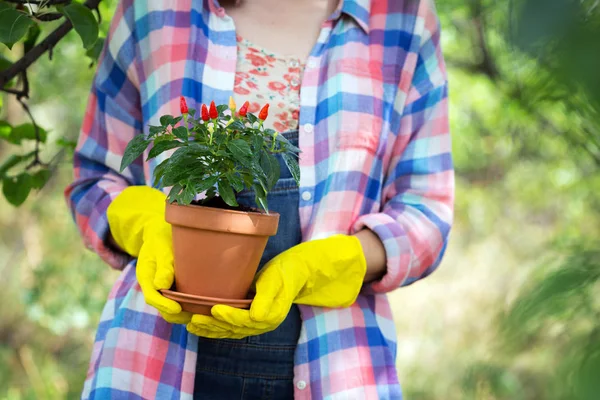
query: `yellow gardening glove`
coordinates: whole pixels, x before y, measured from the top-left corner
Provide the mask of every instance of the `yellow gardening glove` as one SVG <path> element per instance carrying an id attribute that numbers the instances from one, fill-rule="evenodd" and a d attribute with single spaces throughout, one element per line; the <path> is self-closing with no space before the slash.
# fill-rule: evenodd
<path id="1" fill-rule="evenodd" d="M 133 256 L 138 258 L 136 268 L 136 276 L 142 290 L 146 303 L 158 309 L 161 314 L 166 321 L 172 323 L 186 324 L 191 320 L 191 314 L 183 311 L 178 303 L 161 295 L 158 289 L 168 289 L 173 285 L 174 277 L 172 239 L 171 227 L 165 220 L 165 205 L 166 195 L 159 190 L 146 186 L 129 186 L 112 201 L 107 210 L 108 221 L 113 240 L 122 250 Z"/>
<path id="2" fill-rule="evenodd" d="M 214 338 L 226 338 L 239 339 L 249 336 L 259 335 L 276 329 L 284 320 L 288 314 L 293 303 L 307 305 L 333 308 L 338 307 L 347 307 L 354 303 L 362 287 L 366 269 L 366 262 L 360 241 L 355 236 L 343 235 L 336 235 L 329 238 L 302 243 L 278 255 L 265 265 L 256 279 L 256 294 L 249 310 L 244 310 L 222 305 L 214 306 L 211 311 L 212 316 L 194 315 L 187 327 L 188 331 L 199 336 Z"/>

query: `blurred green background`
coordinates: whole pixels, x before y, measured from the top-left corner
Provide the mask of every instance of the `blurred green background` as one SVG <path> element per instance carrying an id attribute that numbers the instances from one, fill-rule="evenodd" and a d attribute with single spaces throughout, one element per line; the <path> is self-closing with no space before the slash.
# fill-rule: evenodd
<path id="1" fill-rule="evenodd" d="M 406 399 L 598 399 L 600 375 L 600 123 L 597 111 L 599 58 L 597 1 L 497 2 L 482 0 L 438 0 L 437 5 L 443 28 L 443 45 L 450 77 L 451 122 L 457 182 L 455 223 L 448 252 L 439 270 L 423 281 L 390 294 L 398 332 L 398 368 Z M 0 294 L 0 399 L 76 399 L 80 394 L 101 309 L 117 273 L 84 248 L 61 195 L 72 174 L 69 156 L 64 156 L 49 184 L 17 210 L 0 197 L 0 276 L 6 285 Z M 32 110 L 40 125 L 50 132 L 44 155 L 51 158 L 58 150 L 52 143 L 64 136 L 73 140 L 77 137 L 93 73 L 77 35 L 73 32 L 54 49 L 54 62 L 44 56 L 31 70 Z M 12 124 L 27 121 L 19 108 L 5 95 L 3 113 Z M 104 1 L 101 9 L 105 33 L 115 1 Z M 11 152 L 26 151 L 0 141 L 0 161 Z"/>

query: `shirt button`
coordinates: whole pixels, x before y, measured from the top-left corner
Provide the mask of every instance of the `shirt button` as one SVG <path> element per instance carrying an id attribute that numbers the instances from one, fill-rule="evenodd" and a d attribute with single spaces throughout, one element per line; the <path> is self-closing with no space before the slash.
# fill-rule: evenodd
<path id="1" fill-rule="evenodd" d="M 311 193 L 308 191 L 304 191 L 302 194 L 302 199 L 305 201 L 309 201 L 312 197 Z M 302 382 L 304 381 L 301 381 L 298 383 Z"/>
<path id="2" fill-rule="evenodd" d="M 307 386 L 305 381 L 303 380 L 301 380 L 296 383 L 296 387 L 300 390 L 304 390 L 306 387 Z"/>
<path id="3" fill-rule="evenodd" d="M 289 66 L 293 68 L 297 68 L 299 65 L 298 61 L 296 60 L 291 60 L 289 64 Z"/>
<path id="4" fill-rule="evenodd" d="M 310 133 L 312 133 L 314 130 L 314 126 L 312 124 L 308 123 L 306 124 L 304 124 L 303 128 L 305 132 Z"/>
<path id="5" fill-rule="evenodd" d="M 292 79 L 290 82 L 293 87 L 297 87 L 299 85 L 299 81 L 295 79 Z"/>

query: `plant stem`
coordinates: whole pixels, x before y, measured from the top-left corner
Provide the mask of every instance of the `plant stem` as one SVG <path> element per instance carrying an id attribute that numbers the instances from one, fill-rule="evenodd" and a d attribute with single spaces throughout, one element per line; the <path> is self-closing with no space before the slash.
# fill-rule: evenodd
<path id="1" fill-rule="evenodd" d="M 186 112 L 184 115 L 183 113 L 183 118 L 185 126 L 186 127 L 188 140 L 189 140 L 189 127 L 187 119 L 188 115 Z"/>

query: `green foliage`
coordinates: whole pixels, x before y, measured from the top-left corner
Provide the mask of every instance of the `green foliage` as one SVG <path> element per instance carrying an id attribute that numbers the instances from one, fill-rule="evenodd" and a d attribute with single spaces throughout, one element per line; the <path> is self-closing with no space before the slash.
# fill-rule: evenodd
<path id="1" fill-rule="evenodd" d="M 5 139 L 12 144 L 21 144 L 25 140 L 36 140 L 36 129 L 34 125 L 30 123 L 26 123 L 12 128 L 10 135 Z M 42 127 L 38 127 L 37 135 L 39 135 L 39 141 L 42 143 L 46 143 L 47 133 Z"/>
<path id="2" fill-rule="evenodd" d="M 76 3 L 71 3 L 63 8 L 62 10 L 66 16 L 72 23 L 74 28 L 80 37 L 84 48 L 88 50 L 92 50 L 98 38 L 99 32 L 98 23 L 91 10 L 83 5 Z"/>
<path id="3" fill-rule="evenodd" d="M 600 388 L 600 382 L 597 378 L 600 356 L 600 332 L 597 321 L 600 310 L 597 293 L 600 282 L 600 243 L 592 241 L 579 241 L 560 250 L 563 255 L 551 263 L 543 263 L 533 271 L 531 279 L 521 290 L 507 311 L 500 314 L 499 321 L 500 340 L 496 344 L 494 362 L 483 362 L 472 366 L 465 375 L 463 383 L 467 393 L 475 394 L 478 386 L 484 385 L 496 399 L 562 399 L 591 400 L 596 398 Z M 543 370 L 535 372 L 544 384 L 536 389 L 533 376 L 515 368 L 514 363 L 517 358 L 536 354 L 540 349 L 546 349 L 547 358 Z M 555 346 L 549 352 L 549 346 Z"/>
<path id="4" fill-rule="evenodd" d="M 43 188 L 46 183 L 50 178 L 51 172 L 47 167 L 35 164 L 36 151 L 32 151 L 24 154 L 14 153 L 9 156 L 3 163 L 0 163 L 0 181 L 2 184 L 2 192 L 9 203 L 16 207 L 20 206 L 27 198 L 32 190 L 39 190 Z M 33 124 L 29 123 L 22 124 L 15 127 L 10 126 L 7 122 L 0 121 L 0 138 L 13 145 L 20 145 L 28 141 L 38 141 L 43 144 L 47 138 L 47 132 L 39 126 L 36 134 L 36 128 Z M 31 167 L 36 167 L 37 171 L 31 174 Z"/>
<path id="5" fill-rule="evenodd" d="M 81 38 L 84 48 L 91 51 L 90 56 L 97 54 L 98 50 L 93 48 L 98 39 L 99 31 L 99 25 L 91 10 L 85 6 L 77 2 L 73 2 L 63 7 L 54 8 L 49 2 L 42 2 L 34 13 L 31 9 L 29 13 L 15 8 L 14 4 L 10 4 L 4 1 L 0 1 L 0 43 L 4 43 L 11 50 L 13 45 L 23 39 L 25 52 L 31 49 L 35 43 L 41 31 L 38 25 L 38 20 L 33 17 L 41 16 L 52 11 L 58 11 L 63 13 L 72 23 L 75 30 Z"/>
<path id="6" fill-rule="evenodd" d="M 99 58 L 103 48 L 104 47 L 105 39 L 101 37 L 99 37 L 95 42 L 93 46 L 89 48 L 86 52 L 86 55 L 91 59 L 95 61 Z"/>
<path id="7" fill-rule="evenodd" d="M 104 41 L 99 35 L 100 25 L 89 8 L 77 2 L 72 2 L 64 6 L 55 6 L 50 2 L 42 2 L 34 7 L 16 5 L 0 0 L 0 41 L 10 49 L 18 42 L 22 42 L 22 49 L 25 54 L 33 49 L 42 33 L 40 22 L 47 15 L 60 12 L 71 21 L 86 50 L 86 55 L 94 61 L 100 55 Z M 52 167 L 43 163 L 40 155 L 42 147 L 47 142 L 48 132 L 37 125 L 31 116 L 31 123 L 23 123 L 13 127 L 8 121 L 0 120 L 0 141 L 28 148 L 31 141 L 35 143 L 35 152 L 22 155 L 22 150 L 16 150 L 0 167 L 0 180 L 2 184 L 2 192 L 8 201 L 15 206 L 21 205 L 33 190 L 40 190 L 50 178 Z M 67 138 L 58 138 L 54 145 L 73 153 L 74 141 Z M 29 96 L 28 80 L 23 81 L 21 76 L 22 89 L 13 89 L 21 99 Z M 0 54 L 0 71 L 5 70 L 13 64 L 11 60 Z M 5 89 L 14 88 L 15 84 L 14 79 L 3 86 Z M 0 111 L 2 111 L 2 101 L 0 97 Z"/>
<path id="8" fill-rule="evenodd" d="M 5 177 L 2 182 L 3 193 L 8 201 L 15 206 L 21 205 L 26 199 L 32 187 L 32 184 L 30 175 L 26 173 L 22 173 L 14 177 Z"/>
<path id="9" fill-rule="evenodd" d="M 29 29 L 34 23 L 28 16 L 26 13 L 18 11 L 14 7 L 3 1 L 0 1 L 0 43 L 4 43 L 9 49 L 12 49 L 13 45 L 25 36 Z"/>
<path id="10" fill-rule="evenodd" d="M 281 135 L 271 129 L 263 129 L 262 122 L 249 112 L 246 116 L 238 116 L 224 115 L 228 105 L 218 105 L 218 118 L 205 121 L 186 116 L 182 125 L 178 126 L 184 116 L 176 117 L 165 115 L 160 118 L 161 126 L 150 126 L 148 135 L 136 135 L 127 145 L 121 164 L 121 172 L 142 155 L 152 143 L 147 160 L 157 157 L 166 151 L 176 149 L 168 159 L 160 163 L 155 170 L 155 184 L 164 187 L 172 187 L 168 196 L 169 201 L 189 205 L 198 194 L 206 193 L 202 204 L 208 204 L 217 194 L 229 207 L 237 207 L 236 194 L 247 188 L 255 188 L 256 202 L 264 211 L 268 212 L 267 195 L 280 177 L 279 163 L 273 154 L 282 154 L 287 166 L 295 179 L 299 182 L 298 152 L 300 151 Z"/>

